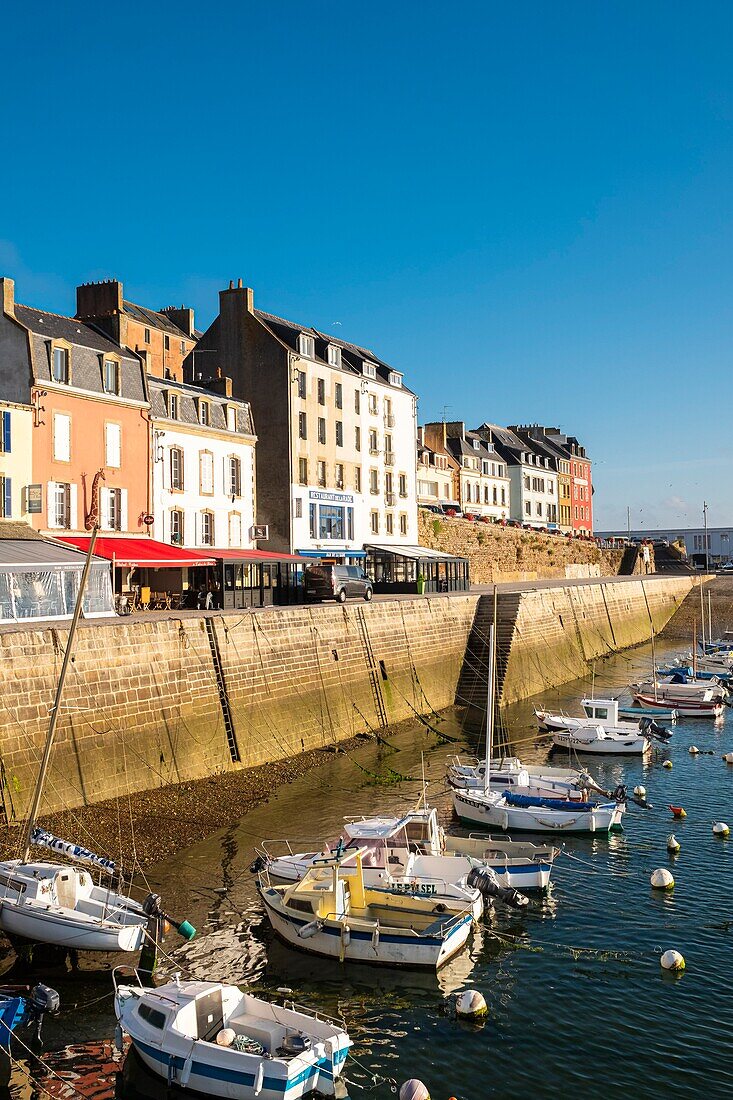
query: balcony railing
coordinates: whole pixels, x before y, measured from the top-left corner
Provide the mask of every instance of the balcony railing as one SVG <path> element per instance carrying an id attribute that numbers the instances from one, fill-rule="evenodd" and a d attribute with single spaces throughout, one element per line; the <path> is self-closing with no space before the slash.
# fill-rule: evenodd
<path id="1" fill-rule="evenodd" d="M 394 452 L 388 450 L 385 454 L 385 465 L 393 466 L 395 459 Z"/>
<path id="2" fill-rule="evenodd" d="M 379 455 L 379 451 L 378 447 L 372 447 L 370 446 L 369 450 L 369 454 L 373 456 L 375 456 Z"/>
<path id="3" fill-rule="evenodd" d="M 395 494 L 392 492 L 386 492 L 386 502 L 387 506 L 394 506 L 395 502 Z"/>

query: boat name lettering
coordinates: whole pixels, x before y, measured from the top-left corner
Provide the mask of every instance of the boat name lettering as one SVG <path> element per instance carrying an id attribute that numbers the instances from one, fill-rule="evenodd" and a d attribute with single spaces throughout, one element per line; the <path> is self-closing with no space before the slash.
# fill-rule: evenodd
<path id="1" fill-rule="evenodd" d="M 424 884 L 412 883 L 395 883 L 394 888 L 396 892 L 414 895 L 420 894 L 433 895 L 437 893 L 437 885 L 425 883 Z"/>

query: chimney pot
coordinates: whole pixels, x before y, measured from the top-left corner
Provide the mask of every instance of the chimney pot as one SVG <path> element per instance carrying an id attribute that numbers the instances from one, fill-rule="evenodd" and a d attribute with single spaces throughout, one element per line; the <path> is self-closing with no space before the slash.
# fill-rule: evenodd
<path id="1" fill-rule="evenodd" d="M 238 288 L 242 289 L 241 288 L 243 287 L 243 282 L 241 276 L 238 280 Z"/>
<path id="2" fill-rule="evenodd" d="M 234 284 L 233 280 L 230 280 L 229 283 L 229 288 L 230 290 L 234 289 Z"/>

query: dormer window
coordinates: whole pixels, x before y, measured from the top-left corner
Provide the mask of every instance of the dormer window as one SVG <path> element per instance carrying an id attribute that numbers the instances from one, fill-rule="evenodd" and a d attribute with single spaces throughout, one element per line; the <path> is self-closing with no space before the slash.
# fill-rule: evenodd
<path id="1" fill-rule="evenodd" d="M 178 395 L 174 393 L 169 393 L 167 396 L 168 415 L 170 419 L 177 420 L 178 418 Z"/>
<path id="2" fill-rule="evenodd" d="M 300 355 L 311 359 L 315 358 L 315 344 L 314 337 L 301 332 L 298 338 L 298 350 Z"/>
<path id="3" fill-rule="evenodd" d="M 473 446 L 475 450 L 479 450 L 480 446 L 480 441 L 475 439 L 471 442 L 473 442 Z"/>
<path id="4" fill-rule="evenodd" d="M 398 387 L 402 387 L 402 376 L 400 373 L 391 371 L 389 375 L 389 384 Z"/>
<path id="5" fill-rule="evenodd" d="M 210 417 L 210 407 L 208 402 L 203 400 L 199 400 L 199 421 L 201 425 L 209 426 L 211 422 Z"/>
<path id="6" fill-rule="evenodd" d="M 377 379 L 377 369 L 375 364 L 368 361 L 363 361 L 363 373 L 365 377 L 373 379 Z"/>
<path id="7" fill-rule="evenodd" d="M 329 365 L 336 367 L 341 367 L 341 348 L 330 343 L 327 347 L 327 361 Z"/>
<path id="8" fill-rule="evenodd" d="M 103 386 L 105 393 L 116 395 L 120 393 L 120 374 L 119 363 L 112 359 L 104 359 L 103 364 Z"/>
<path id="9" fill-rule="evenodd" d="M 226 406 L 226 419 L 228 430 L 236 433 L 237 427 L 237 420 L 236 409 L 232 406 Z"/>
<path id="10" fill-rule="evenodd" d="M 52 375 L 55 382 L 63 384 L 68 384 L 69 380 L 69 354 L 68 349 L 61 347 L 53 347 L 52 364 Z"/>

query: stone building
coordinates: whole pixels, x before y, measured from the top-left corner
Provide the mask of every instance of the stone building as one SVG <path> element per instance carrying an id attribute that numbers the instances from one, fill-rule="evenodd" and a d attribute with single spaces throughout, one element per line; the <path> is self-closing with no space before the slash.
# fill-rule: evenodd
<path id="1" fill-rule="evenodd" d="M 253 527 L 255 523 L 255 433 L 248 403 L 232 398 L 230 380 L 213 381 L 209 388 L 193 387 L 180 382 L 148 377 L 152 439 L 152 510 L 154 517 L 153 535 L 158 540 L 187 547 L 249 548 L 253 546 Z"/>
<path id="2" fill-rule="evenodd" d="M 573 530 L 571 503 L 572 498 L 571 491 L 572 484 L 570 455 L 558 438 L 557 429 L 549 428 L 536 424 L 522 426 L 511 426 L 511 430 L 525 443 L 537 453 L 549 459 L 557 474 L 557 517 L 559 530 L 565 534 L 570 534 Z"/>
<path id="3" fill-rule="evenodd" d="M 150 510 L 149 487 L 148 404 L 141 362 L 95 328 L 75 319 L 15 303 L 13 279 L 0 278 L 0 391 L 7 402 L 31 406 L 30 427 L 32 480 L 22 486 L 21 518 L 27 518 L 35 529 L 51 532 L 85 532 L 97 507 L 103 531 L 147 535 L 143 519 Z"/>
<path id="4" fill-rule="evenodd" d="M 146 373 L 159 378 L 183 381 L 183 361 L 193 356 L 198 334 L 194 327 L 194 310 L 184 306 L 167 308 L 157 311 L 125 300 L 123 284 L 114 278 L 100 282 L 84 284 L 76 288 L 77 318 L 89 323 L 102 330 L 116 343 L 140 357 Z"/>
<path id="5" fill-rule="evenodd" d="M 490 442 L 506 464 L 511 483 L 511 519 L 538 528 L 556 529 L 558 524 L 558 495 L 557 472 L 554 459 L 532 442 L 523 441 L 513 430 L 484 422 L 474 433 Z"/>
<path id="6" fill-rule="evenodd" d="M 363 557 L 365 543 L 414 544 L 417 540 L 416 441 L 416 397 L 403 383 L 403 376 L 369 350 L 254 308 L 253 290 L 242 286 L 220 292 L 220 312 L 185 364 L 185 379 L 198 385 L 221 374 L 232 378 L 234 395 L 250 402 L 258 435 L 256 456 L 258 523 L 269 525 L 269 549 L 331 556 L 342 561 Z"/>
<path id="7" fill-rule="evenodd" d="M 425 444 L 425 429 L 421 425 L 418 430 L 417 465 L 417 506 L 446 507 L 453 506 L 460 509 L 459 465 L 443 446 L 439 451 Z"/>
<path id="8" fill-rule="evenodd" d="M 464 422 L 432 422 L 424 426 L 424 437 L 427 444 L 451 458 L 457 470 L 458 492 L 458 502 L 462 511 L 470 515 L 483 516 L 498 520 L 509 518 L 511 505 L 511 484 L 505 460 L 497 451 L 492 441 L 476 432 L 468 431 Z"/>

